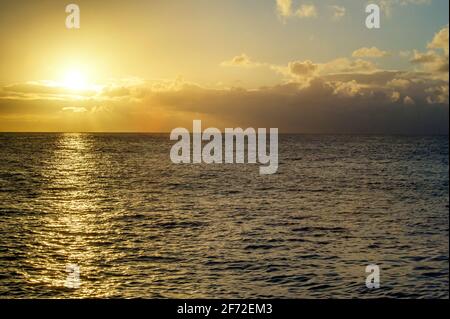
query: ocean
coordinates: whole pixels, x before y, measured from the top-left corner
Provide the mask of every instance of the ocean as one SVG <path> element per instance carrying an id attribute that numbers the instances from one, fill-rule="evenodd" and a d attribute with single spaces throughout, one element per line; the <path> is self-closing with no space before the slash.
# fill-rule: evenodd
<path id="1" fill-rule="evenodd" d="M 259 175 L 259 164 L 177 165 L 170 161 L 169 153 L 173 143 L 167 134 L 58 134 L 0 133 L 0 298 L 330 298 L 449 298 L 449 169 L 448 136 L 381 136 L 279 135 L 279 169 L 275 175 Z M 380 289 L 370 289 L 366 287 L 366 265 L 380 266 Z M 68 287 L 69 265 L 75 266 L 79 275 L 79 288 Z"/>

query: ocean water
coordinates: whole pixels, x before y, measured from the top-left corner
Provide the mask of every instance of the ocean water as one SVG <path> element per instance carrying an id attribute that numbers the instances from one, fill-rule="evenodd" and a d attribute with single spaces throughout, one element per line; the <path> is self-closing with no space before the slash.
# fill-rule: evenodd
<path id="1" fill-rule="evenodd" d="M 236 298 L 240 297 L 295 298 L 368 298 L 381 297 L 404 298 L 449 298 L 449 188 L 448 137 L 342 136 L 280 135 L 280 166 L 277 175 L 259 176 L 258 165 L 177 165 L 170 163 L 169 152 L 173 142 L 164 134 L 0 134 L 0 298 L 81 298 L 85 297 L 128 298 Z M 373 263 L 380 267 L 381 289 L 367 290 L 365 267 Z M 80 285 L 78 289 L 67 288 L 67 264 L 75 264 L 79 269 Z"/>

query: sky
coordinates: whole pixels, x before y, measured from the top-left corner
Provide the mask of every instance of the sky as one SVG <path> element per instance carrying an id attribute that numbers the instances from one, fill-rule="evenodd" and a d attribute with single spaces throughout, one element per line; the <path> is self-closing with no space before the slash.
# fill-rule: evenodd
<path id="1" fill-rule="evenodd" d="M 367 0 L 322 0 L 318 1 L 284 0 L 150 0 L 109 1 L 74 0 L 81 12 L 80 29 L 67 29 L 65 6 L 71 2 L 52 0 L 0 1 L 0 131 L 147 132 L 168 132 L 177 127 L 192 128 L 192 121 L 200 118 L 206 127 L 277 127 L 281 132 L 298 133 L 363 134 L 448 134 L 448 0 L 372 0 L 382 8 L 381 29 L 368 29 L 365 25 Z"/>

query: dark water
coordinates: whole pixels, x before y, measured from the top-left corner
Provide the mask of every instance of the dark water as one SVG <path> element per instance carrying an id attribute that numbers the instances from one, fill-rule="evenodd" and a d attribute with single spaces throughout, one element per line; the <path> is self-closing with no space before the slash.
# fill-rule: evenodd
<path id="1" fill-rule="evenodd" d="M 449 265 L 448 261 L 449 217 L 448 137 L 280 136 L 280 167 L 277 175 L 259 176 L 258 165 L 173 165 L 168 157 L 171 144 L 167 135 L 19 134 L 0 134 L 0 297 L 279 297 L 283 298 L 416 297 L 448 297 Z M 381 289 L 369 291 L 365 286 L 365 266 L 376 263 L 381 269 Z M 79 289 L 66 288 L 66 264 L 77 264 L 80 268 L 81 285 Z"/>

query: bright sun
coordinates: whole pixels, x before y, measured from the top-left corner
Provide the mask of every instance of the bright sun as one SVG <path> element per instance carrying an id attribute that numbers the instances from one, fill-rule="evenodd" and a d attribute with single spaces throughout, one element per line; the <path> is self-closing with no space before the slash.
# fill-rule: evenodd
<path id="1" fill-rule="evenodd" d="M 77 70 L 68 70 L 65 75 L 63 82 L 64 86 L 70 89 L 77 90 L 86 89 L 87 85 L 86 79 L 83 73 Z"/>

